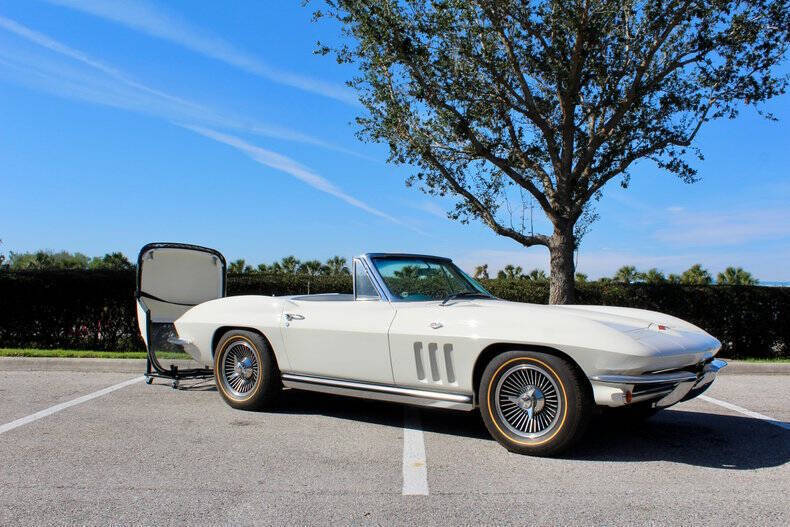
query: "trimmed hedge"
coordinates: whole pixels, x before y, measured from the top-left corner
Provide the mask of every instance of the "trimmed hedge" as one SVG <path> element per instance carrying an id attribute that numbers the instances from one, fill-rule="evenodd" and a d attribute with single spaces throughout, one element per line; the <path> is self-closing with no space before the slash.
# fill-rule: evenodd
<path id="1" fill-rule="evenodd" d="M 128 271 L 27 271 L 23 272 L 0 272 L 0 347 L 60 348 L 127 351 L 144 349 L 138 332 L 134 299 L 135 274 Z M 582 304 L 628 306 L 664 312 L 689 321 L 705 329 L 723 342 L 722 356 L 733 358 L 755 357 L 764 358 L 790 357 L 790 289 L 754 286 L 697 286 L 600 283 L 577 284 L 577 301 Z M 351 279 L 349 275 L 310 277 L 299 275 L 254 274 L 228 275 L 228 295 L 250 294 L 281 295 L 330 292 L 351 292 Z M 511 280 L 483 280 L 492 293 L 502 298 L 519 302 L 548 303 L 548 284 L 519 279 Z"/>

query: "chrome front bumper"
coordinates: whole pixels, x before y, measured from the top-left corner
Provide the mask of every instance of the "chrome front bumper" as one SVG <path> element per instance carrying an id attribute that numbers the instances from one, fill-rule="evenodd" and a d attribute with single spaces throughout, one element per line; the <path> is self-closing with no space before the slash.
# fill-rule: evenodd
<path id="1" fill-rule="evenodd" d="M 678 371 L 657 373 L 641 375 L 601 375 L 589 377 L 593 387 L 596 404 L 607 406 L 621 406 L 630 403 L 653 400 L 656 407 L 666 407 L 695 396 L 703 391 L 711 384 L 721 369 L 727 366 L 727 362 L 720 359 L 714 359 L 702 365 L 699 371 Z"/>

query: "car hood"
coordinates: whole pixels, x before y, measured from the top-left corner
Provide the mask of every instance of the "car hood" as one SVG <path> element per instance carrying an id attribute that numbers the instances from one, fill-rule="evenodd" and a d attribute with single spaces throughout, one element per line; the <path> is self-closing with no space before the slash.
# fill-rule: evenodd
<path id="1" fill-rule="evenodd" d="M 581 348 L 607 350 L 618 350 L 623 353 L 651 356 L 673 356 L 689 355 L 688 360 L 678 358 L 678 362 L 694 363 L 716 353 L 721 345 L 719 341 L 697 326 L 676 317 L 658 312 L 640 309 L 608 306 L 570 305 L 548 305 L 521 303 L 502 300 L 470 300 L 457 301 L 456 306 L 466 313 L 467 319 L 476 319 L 481 326 L 491 326 L 491 332 L 504 335 L 523 336 L 522 341 L 548 345 L 556 343 Z"/>
<path id="2" fill-rule="evenodd" d="M 670 330 L 677 330 L 704 333 L 702 329 L 676 317 L 657 312 L 642 309 L 607 306 L 575 305 L 564 305 L 562 306 L 544 306 L 550 310 L 556 310 L 598 322 L 617 330 L 627 332 L 662 326 Z"/>
<path id="3" fill-rule="evenodd" d="M 690 323 L 676 317 L 662 313 L 643 309 L 609 306 L 587 305 L 546 305 L 515 302 L 498 299 L 494 300 L 476 300 L 458 300 L 457 305 L 498 308 L 514 313 L 539 314 L 546 315 L 556 321 L 562 320 L 566 322 L 581 319 L 597 323 L 618 331 L 628 333 L 648 329 L 658 330 L 659 325 L 663 327 L 662 331 L 670 330 L 704 334 L 704 330 Z"/>

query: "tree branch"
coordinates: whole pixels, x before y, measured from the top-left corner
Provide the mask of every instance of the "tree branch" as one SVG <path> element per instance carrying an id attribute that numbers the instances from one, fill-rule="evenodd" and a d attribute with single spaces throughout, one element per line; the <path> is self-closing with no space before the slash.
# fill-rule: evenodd
<path id="1" fill-rule="evenodd" d="M 505 48 L 511 67 L 523 94 L 523 99 L 527 105 L 528 111 L 525 115 L 528 118 L 536 125 L 541 132 L 546 143 L 549 156 L 556 171 L 560 166 L 559 148 L 554 137 L 554 130 L 546 119 L 540 115 L 534 97 L 524 76 L 522 67 L 516 55 L 512 41 L 508 37 L 502 25 L 502 20 L 496 16 L 496 14 L 485 6 L 481 5 L 480 6 L 491 20 L 496 32 Z"/>
<path id="2" fill-rule="evenodd" d="M 635 72 L 634 78 L 625 97 L 617 109 L 592 138 L 583 155 L 574 168 L 574 178 L 578 178 L 588 166 L 597 150 L 619 124 L 622 119 L 633 106 L 641 92 L 643 76 L 650 66 L 657 52 L 680 23 L 689 3 L 687 2 L 678 9 L 661 34 L 655 38 L 644 59 Z M 678 2 L 673 2 L 667 10 L 673 9 Z M 586 180 L 581 182 L 585 186 Z"/>
<path id="3" fill-rule="evenodd" d="M 487 225 L 497 234 L 510 238 L 527 247 L 537 245 L 549 246 L 549 238 L 545 235 L 540 234 L 528 235 L 519 232 L 514 229 L 502 226 L 495 218 L 488 208 L 472 193 L 459 182 L 452 174 L 438 159 L 429 148 L 424 148 L 421 153 L 434 169 L 440 172 L 442 176 L 448 183 L 453 191 L 464 197 L 473 209 L 483 221 Z"/>

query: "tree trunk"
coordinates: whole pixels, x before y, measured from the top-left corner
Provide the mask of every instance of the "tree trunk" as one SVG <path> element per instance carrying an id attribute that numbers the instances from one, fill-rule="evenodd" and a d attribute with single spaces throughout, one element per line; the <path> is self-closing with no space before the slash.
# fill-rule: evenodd
<path id="1" fill-rule="evenodd" d="M 562 229 L 555 228 L 553 235 L 549 238 L 550 264 L 550 285 L 549 304 L 572 304 L 575 300 L 575 293 L 574 284 L 575 274 L 574 255 L 575 243 L 572 229 Z"/>

